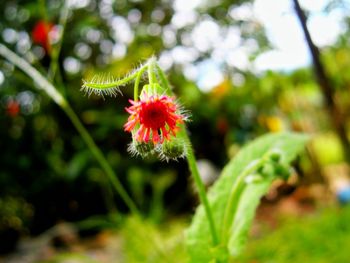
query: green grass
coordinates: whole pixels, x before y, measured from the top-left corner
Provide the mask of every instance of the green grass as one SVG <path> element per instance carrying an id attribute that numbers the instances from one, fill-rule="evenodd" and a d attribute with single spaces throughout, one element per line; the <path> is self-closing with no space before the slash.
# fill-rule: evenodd
<path id="1" fill-rule="evenodd" d="M 245 263 L 245 262 L 264 263 L 301 263 L 305 262 L 310 263 L 335 263 L 350 262 L 350 207 L 346 207 L 339 209 L 327 209 L 311 216 L 290 219 L 285 219 L 280 227 L 273 231 L 264 233 L 263 237 L 249 241 L 243 256 L 239 258 L 238 262 Z"/>

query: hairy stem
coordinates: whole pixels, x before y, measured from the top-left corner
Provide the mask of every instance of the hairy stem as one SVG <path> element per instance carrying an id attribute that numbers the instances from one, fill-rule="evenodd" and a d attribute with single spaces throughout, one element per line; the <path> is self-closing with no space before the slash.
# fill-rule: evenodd
<path id="1" fill-rule="evenodd" d="M 134 84 L 134 101 L 138 101 L 139 93 L 139 85 L 141 78 L 143 74 L 146 69 L 146 67 L 141 67 L 143 68 L 140 68 L 136 76 Z"/>
<path id="2" fill-rule="evenodd" d="M 108 163 L 101 151 L 95 143 L 92 138 L 75 113 L 69 104 L 65 99 L 55 88 L 52 84 L 25 60 L 21 58 L 6 47 L 0 43 L 0 55 L 16 66 L 24 72 L 31 78 L 32 78 L 37 85 L 38 88 L 46 92 L 62 109 L 67 115 L 79 133 L 100 165 L 105 172 L 114 187 L 128 207 L 132 213 L 139 215 L 138 209 L 124 188 L 116 175 Z"/>
<path id="3" fill-rule="evenodd" d="M 210 231 L 211 232 L 212 240 L 214 246 L 219 244 L 219 241 L 214 219 L 213 216 L 206 193 L 205 186 L 200 176 L 196 161 L 196 160 L 191 142 L 184 125 L 182 124 L 180 137 L 181 135 L 185 139 L 187 147 L 186 156 L 192 176 L 196 185 L 201 203 L 202 203 L 207 217 Z M 156 62 L 155 67 L 163 86 L 167 93 L 171 94 L 170 85 L 163 71 Z"/>
<path id="4" fill-rule="evenodd" d="M 148 75 L 149 83 L 152 84 L 156 83 L 157 81 L 155 74 L 155 63 L 156 65 L 155 58 L 153 57 L 151 58 L 150 58 L 147 64 L 148 66 Z"/>
<path id="5" fill-rule="evenodd" d="M 129 75 L 121 79 L 115 80 L 110 80 L 109 78 L 105 81 L 103 77 L 94 76 L 91 80 L 87 81 L 83 80 L 83 84 L 82 89 L 83 90 L 90 94 L 90 93 L 94 92 L 99 95 L 103 95 L 103 91 L 110 95 L 115 95 L 115 89 L 126 84 L 131 81 L 135 79 L 138 75 L 141 70 L 142 72 L 147 68 L 148 64 L 144 64 L 146 65 L 143 65 L 139 68 Z"/>
<path id="6" fill-rule="evenodd" d="M 87 88 L 103 90 L 113 88 L 124 85 L 133 80 L 137 75 L 138 71 L 137 71 L 132 74 L 129 75 L 124 78 L 114 81 L 106 83 L 102 83 L 104 82 L 102 80 L 100 83 L 98 79 L 95 83 L 93 78 L 91 81 L 84 81 L 83 87 L 87 87 Z"/>
<path id="7" fill-rule="evenodd" d="M 209 228 L 211 233 L 213 245 L 215 246 L 219 244 L 219 241 L 217 231 L 214 220 L 207 196 L 205 186 L 200 176 L 196 161 L 196 160 L 192 146 L 188 135 L 184 127 L 183 126 L 182 134 L 185 139 L 188 146 L 186 156 L 192 176 L 196 185 L 198 192 L 199 197 L 201 202 L 203 205 L 207 219 L 208 219 Z"/>

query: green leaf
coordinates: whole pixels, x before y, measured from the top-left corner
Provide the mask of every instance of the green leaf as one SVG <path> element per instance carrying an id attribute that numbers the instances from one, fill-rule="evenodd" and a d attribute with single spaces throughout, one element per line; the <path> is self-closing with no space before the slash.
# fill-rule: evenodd
<path id="1" fill-rule="evenodd" d="M 220 177 L 210 190 L 208 194 L 208 198 L 216 226 L 217 232 L 220 237 L 220 244 L 214 247 L 212 241 L 207 219 L 202 204 L 197 209 L 191 225 L 187 230 L 186 235 L 186 242 L 191 259 L 191 262 L 226 262 L 229 256 L 233 256 L 238 254 L 244 246 L 251 223 L 254 217 L 256 208 L 260 201 L 260 199 L 268 190 L 273 180 L 277 178 L 278 174 L 273 174 L 269 176 L 262 176 L 258 182 L 252 183 L 246 183 L 244 177 L 248 176 L 263 166 L 269 153 L 278 151 L 281 155 L 281 161 L 285 164 L 289 164 L 303 148 L 308 136 L 292 133 L 281 133 L 277 134 L 271 134 L 263 136 L 244 147 L 237 155 L 237 156 L 226 165 Z"/>

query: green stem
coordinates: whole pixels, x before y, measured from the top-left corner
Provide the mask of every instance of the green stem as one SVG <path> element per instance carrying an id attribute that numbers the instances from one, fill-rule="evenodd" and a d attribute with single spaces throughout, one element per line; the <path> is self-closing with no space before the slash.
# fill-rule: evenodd
<path id="1" fill-rule="evenodd" d="M 139 84 L 142 76 L 146 68 L 147 67 L 141 67 L 138 71 L 138 72 L 135 79 L 134 86 L 134 101 L 138 101 L 139 93 Z"/>
<path id="2" fill-rule="evenodd" d="M 182 129 L 182 135 L 185 140 L 188 147 L 186 154 L 186 156 L 192 176 L 196 185 L 201 203 L 202 203 L 207 217 L 212 238 L 213 245 L 215 246 L 219 244 L 219 241 L 217 232 L 212 212 L 209 203 L 206 193 L 205 185 L 204 184 L 200 176 L 195 157 L 192 146 L 190 142 L 189 136 L 185 130 L 185 126 Z"/>
<path id="3" fill-rule="evenodd" d="M 16 66 L 24 72 L 31 78 L 32 78 L 37 85 L 38 89 L 45 91 L 62 109 L 68 116 L 96 159 L 99 163 L 114 187 L 128 207 L 132 213 L 139 215 L 138 209 L 124 188 L 114 172 L 103 155 L 101 151 L 95 143 L 92 138 L 75 113 L 69 104 L 66 100 L 56 89 L 52 84 L 25 60 L 21 58 L 2 44 L 0 44 L 0 55 L 6 58 L 10 62 Z"/>
<path id="4" fill-rule="evenodd" d="M 213 245 L 215 246 L 219 244 L 219 240 L 213 216 L 209 203 L 206 193 L 205 186 L 200 176 L 196 161 L 196 160 L 190 139 L 187 133 L 184 124 L 181 128 L 181 132 L 180 137 L 181 135 L 184 139 L 187 146 L 186 156 L 192 176 L 196 185 L 201 203 L 202 203 L 207 217 L 212 238 Z M 156 68 L 159 77 L 164 89 L 166 90 L 167 94 L 171 95 L 170 85 L 163 71 L 157 63 L 153 62 Z M 154 75 L 154 70 L 153 73 Z"/>
<path id="5" fill-rule="evenodd" d="M 30 78 L 34 80 L 34 82 L 38 84 L 37 88 L 46 92 L 54 101 L 56 103 L 60 106 L 64 103 L 65 99 L 46 78 L 41 74 L 32 66 L 24 59 L 19 57 L 19 56 L 7 48 L 7 47 L 2 44 L 0 44 L 0 55 L 7 59 L 7 60 L 27 74 Z"/>
<path id="6" fill-rule="evenodd" d="M 134 79 L 137 74 L 137 72 L 135 73 L 130 75 L 124 78 L 120 79 L 119 80 L 107 83 L 95 83 L 93 78 L 91 81 L 92 82 L 84 82 L 83 86 L 88 88 L 99 89 L 103 90 L 104 89 L 114 88 L 114 87 L 123 85 L 129 82 Z"/>
<path id="7" fill-rule="evenodd" d="M 68 18 L 69 10 L 68 6 L 67 1 L 64 1 L 64 4 L 61 13 L 60 12 L 59 24 L 61 28 L 60 35 L 58 40 L 59 41 L 50 47 L 52 47 L 51 52 L 51 61 L 49 69 L 49 80 L 52 81 L 55 77 L 57 70 L 59 70 L 58 64 L 58 60 L 60 53 L 62 45 L 63 37 L 66 26 L 66 23 Z"/>
<path id="8" fill-rule="evenodd" d="M 146 64 L 140 67 L 140 68 L 124 78 L 106 83 L 103 83 L 103 79 L 101 79 L 97 76 L 88 81 L 82 81 L 84 82 L 82 88 L 86 90 L 104 90 L 113 89 L 116 87 L 124 85 L 136 78 L 138 74 L 140 71 L 144 71 L 145 69 L 148 65 Z"/>
<path id="9" fill-rule="evenodd" d="M 158 82 L 157 81 L 155 74 L 155 58 L 153 57 L 151 58 L 150 58 L 147 64 L 148 66 L 148 72 L 149 84 L 151 84 L 151 85 Z"/>
<path id="10" fill-rule="evenodd" d="M 48 21 L 48 18 L 46 8 L 45 0 L 39 0 L 39 6 L 40 12 L 45 23 L 46 25 Z"/>
<path id="11" fill-rule="evenodd" d="M 68 116 L 79 133 L 88 146 L 90 150 L 93 154 L 99 163 L 118 193 L 126 204 L 133 214 L 138 214 L 138 210 L 136 206 L 124 188 L 105 158 L 100 150 L 93 140 L 92 138 L 84 126 L 83 126 L 78 117 L 68 103 L 65 103 L 62 107 L 65 112 Z"/>

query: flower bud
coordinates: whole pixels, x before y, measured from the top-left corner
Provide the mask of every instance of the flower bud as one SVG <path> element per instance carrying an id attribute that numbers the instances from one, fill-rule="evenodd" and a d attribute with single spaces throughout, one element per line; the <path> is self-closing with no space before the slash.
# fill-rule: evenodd
<path id="1" fill-rule="evenodd" d="M 159 151 L 161 159 L 167 160 L 168 161 L 169 159 L 176 160 L 179 158 L 183 158 L 185 156 L 186 150 L 186 144 L 184 140 L 177 138 L 172 138 L 171 140 L 167 140 L 163 142 Z"/>
<path id="2" fill-rule="evenodd" d="M 273 177 L 275 173 L 275 168 L 273 164 L 269 162 L 266 162 L 258 171 L 258 173 L 262 175 L 262 176 L 267 178 L 269 177 Z"/>
<path id="3" fill-rule="evenodd" d="M 270 160 L 277 163 L 281 161 L 282 157 L 282 155 L 281 151 L 277 149 L 278 150 L 273 150 L 270 154 Z"/>
<path id="4" fill-rule="evenodd" d="M 275 171 L 276 175 L 281 178 L 285 180 L 287 180 L 291 174 L 291 169 L 287 165 L 279 164 L 277 166 L 276 164 Z"/>
<path id="5" fill-rule="evenodd" d="M 263 177 L 259 174 L 251 174 L 249 175 L 245 178 L 246 185 L 247 184 L 253 184 L 258 183 L 263 181 Z"/>
<path id="6" fill-rule="evenodd" d="M 146 157 L 149 155 L 154 153 L 154 144 L 151 142 L 139 142 L 135 140 L 133 140 L 132 143 L 129 144 L 128 150 L 131 155 L 137 156 Z"/>

